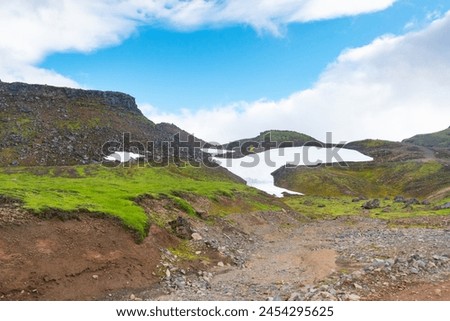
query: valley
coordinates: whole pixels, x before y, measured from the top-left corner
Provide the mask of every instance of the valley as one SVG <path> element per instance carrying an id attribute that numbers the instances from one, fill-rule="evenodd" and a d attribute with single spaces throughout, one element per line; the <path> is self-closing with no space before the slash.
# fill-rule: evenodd
<path id="1" fill-rule="evenodd" d="M 291 162 L 296 153 L 326 160 L 326 148 L 333 148 L 307 135 L 290 131 L 270 130 L 250 139 L 244 139 L 221 146 L 212 146 L 171 124 L 156 124 L 144 117 L 131 97 L 125 94 L 13 83 L 0 83 L 0 300 L 406 300 L 450 300 L 450 174 L 449 129 L 436 133 L 415 136 L 400 142 L 369 140 L 353 142 L 341 147 L 344 162 L 326 162 L 320 166 L 310 166 L 305 162 Z M 182 145 L 191 141 L 204 147 L 223 148 L 246 147 L 223 155 L 214 155 Z M 275 162 L 273 166 L 241 166 L 258 158 Z M 115 153 L 144 156 L 125 162 L 108 156 Z M 270 133 L 270 150 L 263 150 Z"/>

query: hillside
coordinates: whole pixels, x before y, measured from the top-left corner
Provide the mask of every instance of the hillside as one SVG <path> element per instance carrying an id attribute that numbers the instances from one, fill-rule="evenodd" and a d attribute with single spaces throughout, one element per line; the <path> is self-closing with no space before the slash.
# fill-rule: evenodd
<path id="1" fill-rule="evenodd" d="M 283 168 L 274 173 L 276 185 L 309 195 L 320 196 L 351 196 L 356 197 L 361 196 L 378 198 L 383 197 L 393 197 L 397 195 L 403 195 L 409 197 L 425 198 L 431 196 L 436 192 L 449 186 L 450 178 L 450 167 L 436 161 L 422 162 L 410 161 L 406 162 L 387 162 L 351 163 L 343 167 L 337 165 L 314 168 L 300 167 L 293 169 Z"/>
<path id="2" fill-rule="evenodd" d="M 314 168 L 299 167 L 292 169 L 281 168 L 273 173 L 276 185 L 309 195 L 330 197 L 347 196 L 382 197 L 392 197 L 398 195 L 421 198 L 432 198 L 437 194 L 442 199 L 450 196 L 448 189 L 450 185 L 450 173 L 449 158 L 445 148 L 435 148 L 435 146 L 447 146 L 450 142 L 450 136 L 446 134 L 448 129 L 437 133 L 415 136 L 402 142 L 394 142 L 382 140 L 366 140 L 353 142 L 346 144 L 345 148 L 356 150 L 374 158 L 373 162 L 365 163 L 350 163 L 345 166 L 336 165 Z M 425 146 L 425 141 L 430 142 L 429 146 Z"/>
<path id="3" fill-rule="evenodd" d="M 284 147 L 297 147 L 306 145 L 323 146 L 323 143 L 316 139 L 305 134 L 293 131 L 281 130 L 268 130 L 260 133 L 258 136 L 251 138 L 247 138 L 238 140 L 222 145 L 222 148 L 229 150 L 234 150 L 232 157 L 236 158 L 241 157 L 247 152 L 260 152 L 268 149 Z"/>
<path id="4" fill-rule="evenodd" d="M 421 146 L 429 147 L 434 148 L 445 148 L 450 149 L 450 127 L 438 132 L 427 134 L 423 134 L 417 135 L 407 139 L 403 140 L 403 142 Z"/>
<path id="5" fill-rule="evenodd" d="M 138 108 L 133 97 L 119 92 L 107 92 L 66 88 L 18 83 L 8 83 L 0 82 L 0 165 L 28 166 L 33 165 L 66 165 L 85 164 L 99 162 L 103 160 L 102 145 L 109 141 L 122 142 L 124 133 L 131 133 L 131 141 L 138 141 L 144 144 L 151 141 L 156 142 L 156 153 L 160 153 L 160 142 L 173 140 L 173 135 L 180 132 L 184 137 L 188 134 L 172 124 L 155 124 L 146 118 Z"/>

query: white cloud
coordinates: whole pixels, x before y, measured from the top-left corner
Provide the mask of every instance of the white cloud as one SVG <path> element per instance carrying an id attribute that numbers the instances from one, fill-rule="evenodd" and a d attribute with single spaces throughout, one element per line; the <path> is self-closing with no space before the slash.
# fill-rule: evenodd
<path id="1" fill-rule="evenodd" d="M 382 10 L 393 4 L 396 0 L 342 0 L 338 1 L 320 0 L 192 0 L 59 0 L 14 0 L 16 1 L 0 1 L 0 79 L 7 81 L 15 80 L 62 85 L 76 84 L 72 81 L 53 72 L 36 68 L 36 65 L 51 53 L 68 51 L 87 52 L 103 47 L 117 44 L 134 32 L 137 26 L 145 24 L 166 26 L 178 29 L 194 29 L 206 26 L 218 26 L 234 24 L 247 24 L 258 30 L 278 34 L 281 26 L 290 23 L 333 18 Z"/>
<path id="2" fill-rule="evenodd" d="M 173 122 L 202 138 L 223 142 L 244 137 L 251 137 L 265 129 L 288 129 L 300 131 L 324 139 L 325 131 L 333 131 L 335 140 L 353 140 L 371 137 L 399 140 L 418 133 L 436 131 L 450 126 L 450 91 L 448 85 L 450 81 L 450 39 L 447 34 L 450 29 L 450 11 L 442 18 L 435 21 L 421 31 L 409 33 L 403 36 L 384 36 L 363 47 L 348 50 L 342 53 L 334 63 L 330 65 L 311 89 L 295 93 L 288 98 L 277 101 L 258 101 L 251 103 L 242 102 L 229 106 L 193 112 L 183 111 L 178 114 L 163 114 L 154 109 L 147 113 L 151 120 Z"/>

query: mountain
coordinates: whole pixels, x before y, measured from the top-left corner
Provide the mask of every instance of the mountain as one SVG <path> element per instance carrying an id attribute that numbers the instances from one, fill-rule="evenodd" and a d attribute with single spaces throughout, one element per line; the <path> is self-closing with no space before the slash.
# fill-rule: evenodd
<path id="1" fill-rule="evenodd" d="M 328 197 L 349 195 L 353 196 L 378 197 L 391 197 L 399 195 L 432 199 L 436 196 L 440 198 L 450 197 L 450 151 L 448 147 L 450 143 L 449 129 L 437 133 L 422 135 L 418 135 L 400 142 L 370 139 L 352 142 L 345 145 L 345 148 L 356 150 L 373 158 L 373 162 L 349 163 L 345 166 L 337 165 L 309 168 L 302 166 L 294 168 L 281 168 L 273 173 L 275 185 L 309 195 L 323 196 Z"/>
<path id="2" fill-rule="evenodd" d="M 102 146 L 108 142 L 114 142 L 112 150 L 124 148 L 118 144 L 124 141 L 123 134 L 129 132 L 131 141 L 137 141 L 145 145 L 149 142 L 154 142 L 157 148 L 154 154 L 161 154 L 161 147 L 164 142 L 172 141 L 175 134 L 179 132 L 184 140 L 189 134 L 172 124 L 155 124 L 146 118 L 138 108 L 133 97 L 120 92 L 86 90 L 19 83 L 8 83 L 0 82 L 0 165 L 61 165 L 84 164 L 103 161 Z M 138 152 L 144 152 L 141 147 Z"/>
<path id="3" fill-rule="evenodd" d="M 268 149 L 284 147 L 297 147 L 306 145 L 323 146 L 323 143 L 316 139 L 305 134 L 293 131 L 281 130 L 269 130 L 262 132 L 256 137 L 237 140 L 221 146 L 224 149 L 236 151 L 231 155 L 235 158 L 242 157 L 248 152 L 260 152 Z M 271 145 L 264 145 L 268 143 Z"/>
<path id="4" fill-rule="evenodd" d="M 375 160 L 380 162 L 387 161 L 400 161 L 424 159 L 439 159 L 443 161 L 450 161 L 450 128 L 446 129 L 435 133 L 417 135 L 399 142 L 394 142 L 390 141 L 369 139 L 365 140 L 352 142 L 345 145 L 346 148 L 354 149 L 374 158 Z"/>
<path id="5" fill-rule="evenodd" d="M 445 148 L 450 149 L 450 127 L 438 132 L 427 134 L 423 134 L 417 135 L 407 139 L 403 140 L 403 142 L 426 147 L 433 148 Z"/>

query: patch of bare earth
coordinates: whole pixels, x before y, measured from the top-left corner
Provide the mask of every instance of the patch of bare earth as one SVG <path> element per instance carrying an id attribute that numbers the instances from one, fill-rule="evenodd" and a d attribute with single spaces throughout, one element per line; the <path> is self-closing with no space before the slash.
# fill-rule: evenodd
<path id="1" fill-rule="evenodd" d="M 80 214 L 76 220 L 62 221 L 58 219 L 39 220 L 28 213 L 19 211 L 22 215 L 18 220 L 20 224 L 5 223 L 4 219 L 0 225 L 0 299 L 5 300 L 94 300 L 119 290 L 150 287 L 159 281 L 158 277 L 152 274 L 160 260 L 160 248 L 176 244 L 176 239 L 163 230 L 152 226 L 150 234 L 141 244 L 137 244 L 132 234 L 115 221 L 111 219 L 94 218 L 87 215 Z M 4 218 L 7 212 L 12 216 L 17 217 L 17 210 L 1 208 L 0 212 Z"/>

